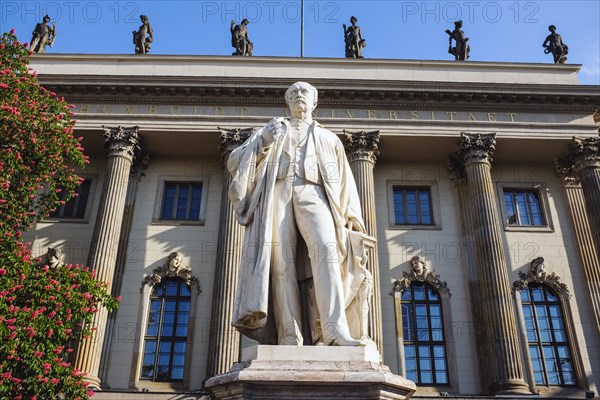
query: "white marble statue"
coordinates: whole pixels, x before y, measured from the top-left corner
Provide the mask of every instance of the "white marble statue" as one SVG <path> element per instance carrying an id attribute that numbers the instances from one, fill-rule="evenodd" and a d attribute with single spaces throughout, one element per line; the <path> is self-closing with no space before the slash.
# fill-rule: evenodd
<path id="1" fill-rule="evenodd" d="M 365 231 L 357 189 L 341 142 L 335 134 L 325 129 L 311 118 L 319 97 L 316 88 L 305 82 L 297 82 L 288 88 L 285 97 L 292 118 L 274 118 L 267 125 L 253 133 L 247 141 L 231 153 L 227 166 L 233 177 L 228 196 L 235 208 L 239 222 L 246 226 L 243 253 L 241 258 L 233 325 L 240 331 L 264 344 L 298 345 L 323 343 L 327 345 L 361 346 L 370 340 L 367 335 L 368 302 L 372 288 L 372 277 L 366 269 Z"/>

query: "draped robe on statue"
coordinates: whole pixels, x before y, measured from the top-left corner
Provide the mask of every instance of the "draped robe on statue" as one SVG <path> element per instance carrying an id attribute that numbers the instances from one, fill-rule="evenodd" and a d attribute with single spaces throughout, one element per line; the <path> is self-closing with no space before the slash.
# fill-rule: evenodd
<path id="1" fill-rule="evenodd" d="M 288 120 L 283 120 L 283 133 L 268 147 L 263 146 L 262 128 L 253 133 L 249 139 L 230 154 L 227 167 L 233 178 L 229 191 L 229 198 L 233 205 L 239 222 L 246 227 L 242 254 L 240 262 L 236 298 L 232 323 L 239 331 L 263 344 L 277 344 L 277 338 L 269 308 L 269 278 L 273 245 L 272 240 L 273 202 L 274 190 L 280 163 L 285 160 L 284 138 L 291 128 Z M 354 179 L 344 152 L 344 147 L 336 135 L 314 122 L 308 129 L 305 157 L 303 161 L 307 181 L 322 184 L 326 193 L 335 227 L 337 247 L 348 323 L 352 338 L 364 338 L 367 334 L 366 325 L 369 299 L 372 292 L 372 275 L 365 269 L 366 257 L 365 241 L 375 240 L 361 233 L 349 229 L 349 222 L 365 231 L 359 199 Z M 299 280 L 309 281 L 311 274 L 310 261 L 299 249 L 296 261 Z M 313 343 L 317 341 L 319 327 L 314 324 L 318 317 L 315 307 L 309 307 L 307 316 Z M 305 305 L 315 301 L 308 284 L 308 293 L 302 300 Z M 306 246 L 298 234 L 300 246 Z M 302 331 L 308 332 L 306 325 Z"/>

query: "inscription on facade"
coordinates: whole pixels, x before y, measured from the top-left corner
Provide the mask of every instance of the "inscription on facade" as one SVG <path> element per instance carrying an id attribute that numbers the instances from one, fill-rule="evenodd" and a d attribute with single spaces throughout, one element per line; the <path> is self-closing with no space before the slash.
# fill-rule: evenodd
<path id="1" fill-rule="evenodd" d="M 75 115 L 92 114 L 133 115 L 144 116 L 148 115 L 215 116 L 231 116 L 264 117 L 282 116 L 289 117 L 289 110 L 285 108 L 259 107 L 184 106 L 176 105 L 119 104 L 102 105 L 96 104 L 76 104 Z M 313 118 L 342 119 L 395 120 L 446 121 L 489 122 L 518 122 L 517 113 L 511 112 L 476 112 L 433 110 L 429 110 L 343 109 L 325 108 L 316 110 Z"/>

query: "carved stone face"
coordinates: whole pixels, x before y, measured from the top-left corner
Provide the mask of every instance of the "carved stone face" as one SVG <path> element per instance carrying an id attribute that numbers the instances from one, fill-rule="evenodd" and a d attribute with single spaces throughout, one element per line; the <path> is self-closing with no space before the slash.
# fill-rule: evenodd
<path id="1" fill-rule="evenodd" d="M 290 110 L 291 115 L 295 117 L 299 117 L 303 114 L 310 114 L 316 108 L 317 102 L 317 90 L 311 85 L 305 82 L 297 82 L 290 86 L 286 92 L 285 98 Z"/>
<path id="2" fill-rule="evenodd" d="M 415 274 L 419 275 L 423 273 L 425 265 L 425 261 L 422 257 L 418 256 L 416 256 L 411 259 L 411 266 Z"/>
<path id="3" fill-rule="evenodd" d="M 177 253 L 174 252 L 169 255 L 168 260 L 168 265 L 169 269 L 173 270 L 177 270 L 180 266 L 182 262 L 182 256 Z"/>
<path id="4" fill-rule="evenodd" d="M 60 263 L 61 259 L 61 255 L 57 248 L 48 248 L 47 255 L 46 254 L 47 259 L 47 263 L 50 268 L 56 268 Z"/>
<path id="5" fill-rule="evenodd" d="M 539 277 L 544 273 L 546 268 L 544 263 L 544 259 L 541 257 L 539 257 L 532 261 L 531 265 L 531 269 L 534 275 L 538 277 Z"/>

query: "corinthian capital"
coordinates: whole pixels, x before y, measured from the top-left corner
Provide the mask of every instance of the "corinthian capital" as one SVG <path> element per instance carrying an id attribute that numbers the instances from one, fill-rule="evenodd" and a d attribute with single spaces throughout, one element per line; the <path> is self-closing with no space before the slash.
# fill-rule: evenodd
<path id="1" fill-rule="evenodd" d="M 600 137 L 593 137 L 583 138 L 573 137 L 567 148 L 565 155 L 556 159 L 556 164 L 564 168 L 572 169 L 575 173 L 579 173 L 584 169 L 589 167 L 600 168 Z"/>
<path id="2" fill-rule="evenodd" d="M 224 165 L 226 165 L 229 156 L 232 151 L 244 143 L 254 131 L 254 128 L 239 128 L 229 129 L 218 127 L 220 133 L 220 137 L 221 141 L 219 146 L 219 150 L 221 153 L 221 158 Z"/>
<path id="3" fill-rule="evenodd" d="M 133 162 L 134 157 L 140 152 L 140 138 L 138 132 L 139 128 L 138 126 L 128 127 L 107 127 L 103 126 L 104 132 L 105 146 L 104 146 L 107 151 L 109 156 L 123 156 L 128 158 Z"/>
<path id="4" fill-rule="evenodd" d="M 378 146 L 380 137 L 379 130 L 367 132 L 366 131 L 350 132 L 344 130 L 344 143 L 347 155 L 350 162 L 361 160 L 366 160 L 375 163 L 379 154 Z"/>
<path id="5" fill-rule="evenodd" d="M 483 162 L 490 163 L 493 161 L 492 156 L 495 150 L 496 141 L 495 139 L 496 133 L 484 134 L 479 133 L 471 134 L 462 132 L 459 142 L 459 147 L 455 154 L 458 159 L 466 166 L 473 163 Z"/>

